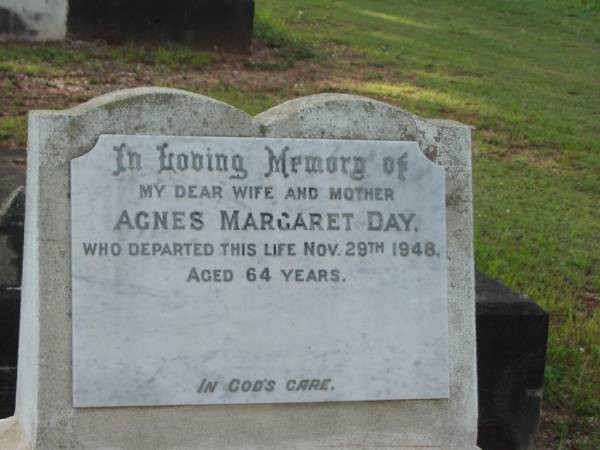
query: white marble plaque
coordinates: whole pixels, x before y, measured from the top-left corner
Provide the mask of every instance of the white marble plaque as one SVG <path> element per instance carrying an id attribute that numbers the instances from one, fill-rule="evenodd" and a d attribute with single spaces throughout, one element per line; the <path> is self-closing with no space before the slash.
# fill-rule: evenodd
<path id="1" fill-rule="evenodd" d="M 73 345 L 73 400 L 76 407 L 345 401 L 449 398 L 445 194 L 445 170 L 425 158 L 416 142 L 102 135 L 93 150 L 71 162 Z"/>

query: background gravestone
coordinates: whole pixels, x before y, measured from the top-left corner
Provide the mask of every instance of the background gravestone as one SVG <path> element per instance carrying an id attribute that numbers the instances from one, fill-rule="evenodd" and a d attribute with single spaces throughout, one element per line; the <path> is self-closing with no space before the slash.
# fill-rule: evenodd
<path id="1" fill-rule="evenodd" d="M 217 47 L 245 50 L 251 45 L 254 15 L 254 0 L 174 0 L 167 2 L 157 0 L 0 0 L 0 39 L 55 40 L 63 40 L 67 34 L 77 40 L 103 40 L 111 44 L 120 44 L 134 41 L 155 44 L 174 43 L 209 49 Z"/>
<path id="2" fill-rule="evenodd" d="M 453 122 L 422 120 L 397 108 L 368 99 L 341 95 L 320 95 L 289 102 L 253 118 L 225 104 L 201 96 L 165 89 L 138 89 L 106 95 L 68 111 L 31 113 L 29 136 L 24 288 L 22 310 L 24 319 L 20 338 L 18 391 L 15 418 L 0 422 L 0 446 L 13 449 L 27 441 L 36 449 L 75 448 L 236 448 L 242 445 L 300 447 L 338 446 L 475 449 L 477 412 L 476 407 L 474 308 L 470 176 L 470 130 Z M 426 156 L 446 169 L 446 215 L 448 270 L 448 305 L 449 399 L 372 402 L 117 408 L 73 408 L 71 333 L 72 301 L 70 232 L 69 161 L 90 151 L 101 134 L 141 134 L 175 136 L 234 136 L 392 140 L 417 141 Z"/>
<path id="3" fill-rule="evenodd" d="M 542 396 L 549 321 L 548 314 L 536 304 L 481 273 L 477 273 L 476 280 L 477 304 L 477 333 L 479 412 L 479 432 L 478 443 L 483 450 L 522 450 L 534 448 L 534 439 L 539 423 Z"/>
<path id="4" fill-rule="evenodd" d="M 102 39 L 112 44 L 132 41 L 158 43 L 170 42 L 211 49 L 215 46 L 230 48 L 247 49 L 251 44 L 254 14 L 254 0 L 173 0 L 166 2 L 162 0 L 69 0 L 68 27 L 69 32 L 74 38 L 85 40 Z"/>
<path id="5" fill-rule="evenodd" d="M 21 150 L 5 150 L 0 153 L 0 418 L 12 415 L 14 411 L 14 401 L 17 370 L 17 355 L 21 275 L 22 269 L 24 207 L 25 190 L 23 185 L 25 180 L 25 153 Z"/>

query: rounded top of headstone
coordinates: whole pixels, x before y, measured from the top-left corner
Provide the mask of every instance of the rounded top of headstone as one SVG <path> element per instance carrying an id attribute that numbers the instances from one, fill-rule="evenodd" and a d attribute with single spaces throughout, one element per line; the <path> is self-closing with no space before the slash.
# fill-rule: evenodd
<path id="1" fill-rule="evenodd" d="M 69 146 L 71 157 L 77 157 L 91 149 L 101 134 L 127 134 L 189 136 L 261 136 L 262 126 L 252 116 L 226 103 L 201 95 L 181 90 L 156 87 L 141 87 L 117 91 L 94 98 L 87 102 L 67 110 L 59 111 L 32 111 L 31 115 L 37 121 L 48 121 L 48 125 L 58 132 L 53 135 L 61 142 L 56 142 L 57 146 Z"/>
<path id="2" fill-rule="evenodd" d="M 373 139 L 375 135 L 380 140 L 415 140 L 417 135 L 415 123 L 419 118 L 400 108 L 366 97 L 343 94 L 333 94 L 329 93 L 307 96 L 286 102 L 256 116 L 257 120 L 265 126 L 267 136 L 307 137 L 324 138 Z"/>
<path id="3" fill-rule="evenodd" d="M 245 117 L 251 120 L 251 116 L 240 110 L 228 104 L 212 98 L 184 90 L 170 88 L 156 87 L 138 87 L 119 90 L 95 97 L 86 102 L 64 111 L 63 113 L 76 114 L 83 114 L 91 110 L 99 108 L 111 108 L 124 107 L 137 104 L 152 103 L 156 105 L 172 103 L 177 100 L 186 100 L 191 103 L 189 106 L 204 107 L 208 104 L 212 104 L 221 108 L 228 109 Z"/>
<path id="4" fill-rule="evenodd" d="M 422 128 L 463 128 L 467 126 L 451 120 L 439 120 L 422 118 L 396 106 L 366 97 L 346 94 L 324 93 L 289 100 L 254 117 L 265 126 L 265 135 L 273 137 L 297 137 L 395 140 L 422 140 Z"/>

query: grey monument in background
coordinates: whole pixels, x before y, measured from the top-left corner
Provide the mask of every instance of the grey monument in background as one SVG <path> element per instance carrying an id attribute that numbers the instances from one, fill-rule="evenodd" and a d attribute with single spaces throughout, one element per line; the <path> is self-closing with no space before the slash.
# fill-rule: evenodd
<path id="1" fill-rule="evenodd" d="M 322 447 L 475 449 L 477 422 L 470 145 L 470 128 L 454 122 L 424 120 L 395 107 L 363 97 L 323 94 L 290 101 L 254 117 L 212 99 L 179 90 L 141 88 L 111 93 L 67 111 L 37 111 L 30 114 L 23 292 L 16 416 L 0 422 L 0 449 L 110 448 L 119 449 L 314 448 Z"/>
<path id="2" fill-rule="evenodd" d="M 38 40 L 58 40 L 63 39 L 66 35 L 66 20 L 67 16 L 68 0 L 0 0 L 0 38 Z"/>

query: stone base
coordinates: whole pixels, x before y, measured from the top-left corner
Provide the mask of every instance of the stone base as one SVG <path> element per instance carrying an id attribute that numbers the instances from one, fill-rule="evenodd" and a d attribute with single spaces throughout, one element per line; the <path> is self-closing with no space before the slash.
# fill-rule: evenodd
<path id="1" fill-rule="evenodd" d="M 0 419 L 0 450 L 31 450 L 31 448 L 26 441 L 21 433 L 21 429 L 16 418 L 14 417 L 10 417 L 5 419 Z"/>
<path id="2" fill-rule="evenodd" d="M 0 419 L 0 450 L 33 450 L 23 437 L 20 427 L 16 418 L 11 417 L 6 419 Z M 378 446 L 373 448 L 384 450 L 386 449 L 403 450 L 482 450 L 476 446 L 461 446 L 460 448 L 440 447 L 396 447 L 382 447 Z M 274 445 L 260 448 L 273 448 L 271 449 L 281 448 L 280 446 Z M 203 444 L 198 444 L 197 448 L 204 448 Z M 328 445 L 321 448 L 330 448 Z M 298 447 L 285 447 L 290 449 Z M 310 447 L 314 449 L 319 447 Z M 230 447 L 233 448 L 240 448 L 238 447 Z M 348 448 L 346 447 L 338 447 L 341 448 Z"/>

